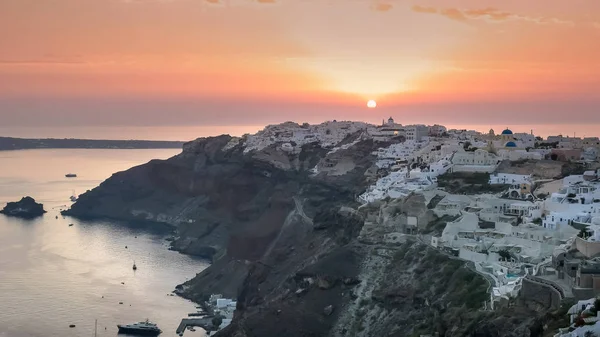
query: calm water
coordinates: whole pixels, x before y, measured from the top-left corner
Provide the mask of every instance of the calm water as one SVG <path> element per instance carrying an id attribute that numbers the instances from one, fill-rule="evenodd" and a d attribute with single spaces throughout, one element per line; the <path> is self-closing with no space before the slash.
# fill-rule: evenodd
<path id="1" fill-rule="evenodd" d="M 207 266 L 206 262 L 167 250 L 164 234 L 120 226 L 110 222 L 83 222 L 70 218 L 56 218 L 62 205 L 67 205 L 73 192 L 78 194 L 94 187 L 113 173 L 158 158 L 166 159 L 180 151 L 173 150 L 30 150 L 0 153 L 0 205 L 28 194 L 43 203 L 48 213 L 41 218 L 29 221 L 0 216 L 0 337 L 51 336 L 93 336 L 94 320 L 98 319 L 98 336 L 117 336 L 116 324 L 134 322 L 148 318 L 156 322 L 163 331 L 162 336 L 175 336 L 175 330 L 181 319 L 194 310 L 195 304 L 175 296 L 167 296 L 177 284 L 191 278 Z M 187 331 L 184 336 L 203 336 L 204 333 Z M 78 178 L 68 179 L 63 176 L 70 172 L 76 173 Z M 132 271 L 133 260 L 138 265 L 138 271 Z M 76 324 L 76 328 L 69 328 L 69 324 Z"/>
<path id="2" fill-rule="evenodd" d="M 70 138 L 93 139 L 117 139 L 121 140 L 134 139 L 187 141 L 202 137 L 215 136 L 223 134 L 229 134 L 233 136 L 240 136 L 246 133 L 254 133 L 264 128 L 264 125 L 234 125 L 230 126 L 167 126 L 145 127 L 101 127 L 4 127 L 0 126 L 0 136 L 28 138 Z M 579 137 L 590 136 L 600 136 L 598 124 L 552 124 L 518 125 L 508 123 L 502 125 L 482 124 L 477 125 L 457 124 L 444 124 L 448 128 L 476 130 L 487 134 L 491 127 L 498 133 L 508 127 L 515 133 L 528 133 L 533 131 L 535 135 L 544 137 L 560 134 Z M 374 123 L 380 123 L 379 118 L 368 121 Z M 408 122 L 398 121 L 404 124 Z"/>

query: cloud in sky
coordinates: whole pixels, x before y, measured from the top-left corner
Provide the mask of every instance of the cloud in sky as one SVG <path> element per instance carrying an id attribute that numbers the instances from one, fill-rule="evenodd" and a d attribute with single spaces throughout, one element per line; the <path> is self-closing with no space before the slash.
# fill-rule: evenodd
<path id="1" fill-rule="evenodd" d="M 542 17 L 521 15 L 505 11 L 502 11 L 491 7 L 479 9 L 438 8 L 415 5 L 412 8 L 413 11 L 418 13 L 433 14 L 438 14 L 453 20 L 459 21 L 478 20 L 484 20 L 490 22 L 515 21 L 522 21 L 540 24 L 554 24 L 573 25 L 575 22 L 568 20 L 564 20 L 553 17 Z"/>
<path id="2" fill-rule="evenodd" d="M 380 12 L 385 12 L 390 11 L 393 7 L 390 3 L 384 2 L 379 2 L 374 4 L 370 7 L 374 10 Z"/>

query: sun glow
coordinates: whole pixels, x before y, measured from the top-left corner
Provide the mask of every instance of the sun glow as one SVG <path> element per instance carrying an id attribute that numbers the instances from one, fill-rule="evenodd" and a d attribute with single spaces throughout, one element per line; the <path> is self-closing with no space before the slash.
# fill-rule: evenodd
<path id="1" fill-rule="evenodd" d="M 374 108 L 378 105 L 377 104 L 375 100 L 369 100 L 367 103 L 367 107 L 370 108 Z"/>

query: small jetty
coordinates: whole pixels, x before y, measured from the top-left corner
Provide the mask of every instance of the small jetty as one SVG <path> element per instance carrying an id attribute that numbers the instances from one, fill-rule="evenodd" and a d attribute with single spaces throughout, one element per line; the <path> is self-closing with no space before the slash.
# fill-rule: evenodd
<path id="1" fill-rule="evenodd" d="M 219 294 L 212 294 L 209 300 L 202 305 L 196 307 L 198 311 L 197 313 L 189 313 L 187 318 L 183 318 L 176 332 L 180 336 L 182 336 L 186 329 L 190 329 L 194 327 L 199 327 L 208 332 L 217 331 L 227 326 L 231 323 L 237 304 L 235 300 L 223 298 L 223 296 Z M 213 324 L 213 320 L 216 316 L 218 322 L 216 326 Z"/>
<path id="2" fill-rule="evenodd" d="M 201 318 L 186 318 L 182 319 L 182 320 L 176 331 L 177 334 L 181 334 L 189 327 L 199 327 L 207 331 L 209 331 L 213 330 L 212 319 L 212 317 L 205 317 Z"/>

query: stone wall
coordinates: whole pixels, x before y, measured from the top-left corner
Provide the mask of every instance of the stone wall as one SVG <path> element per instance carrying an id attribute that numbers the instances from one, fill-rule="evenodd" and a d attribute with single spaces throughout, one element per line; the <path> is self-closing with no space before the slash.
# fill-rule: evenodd
<path id="1" fill-rule="evenodd" d="M 560 307 L 562 296 L 558 290 L 542 280 L 537 278 L 525 277 L 522 281 L 522 287 L 519 296 L 529 301 L 536 302 L 545 307 L 548 308 L 558 309 Z"/>
<path id="2" fill-rule="evenodd" d="M 577 236 L 575 241 L 577 250 L 587 257 L 591 257 L 597 255 L 600 251 L 600 242 L 592 242 L 584 240 L 578 237 Z"/>
<path id="3" fill-rule="evenodd" d="M 576 300 L 586 300 L 595 297 L 595 293 L 593 289 L 589 288 L 573 288 L 572 291 L 573 295 Z"/>

